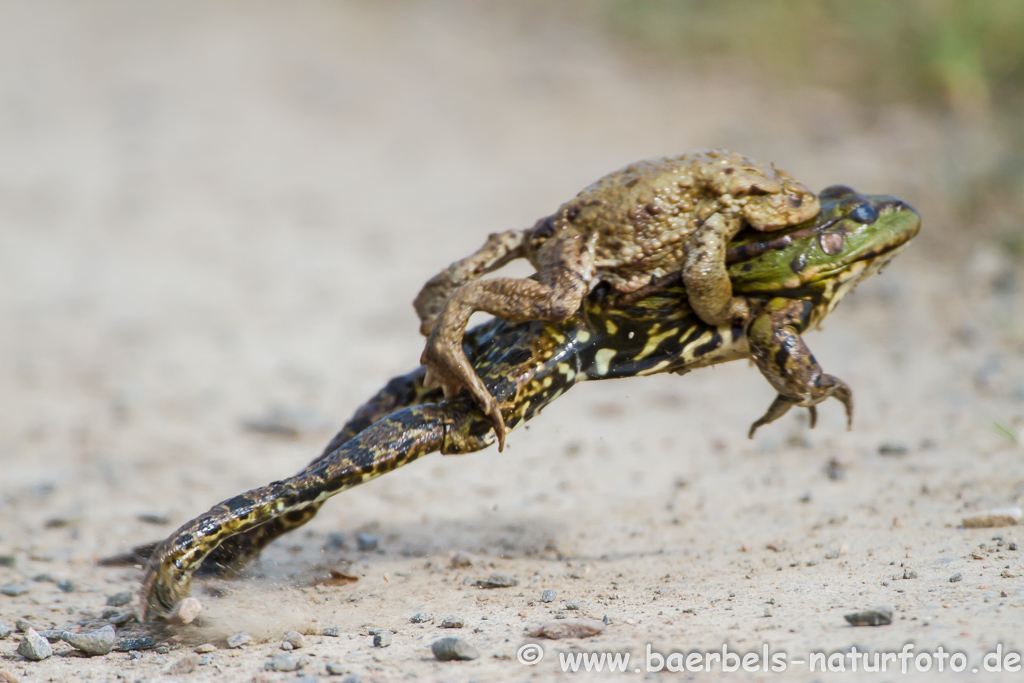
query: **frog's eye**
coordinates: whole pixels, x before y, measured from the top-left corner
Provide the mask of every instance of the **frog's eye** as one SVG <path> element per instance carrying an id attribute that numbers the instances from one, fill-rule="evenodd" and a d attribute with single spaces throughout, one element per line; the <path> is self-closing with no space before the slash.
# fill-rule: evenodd
<path id="1" fill-rule="evenodd" d="M 828 255 L 836 255 L 842 250 L 845 243 L 845 235 L 841 232 L 832 232 L 819 235 L 819 244 L 823 252 Z"/>
<path id="2" fill-rule="evenodd" d="M 833 185 L 822 190 L 819 194 L 819 198 L 823 200 L 827 200 L 839 198 L 844 196 L 856 194 L 855 190 L 845 185 Z"/>
<path id="3" fill-rule="evenodd" d="M 856 222 L 864 224 L 872 224 L 877 220 L 879 215 L 877 210 L 871 205 L 866 203 L 864 204 L 860 204 L 851 211 L 848 217 Z"/>

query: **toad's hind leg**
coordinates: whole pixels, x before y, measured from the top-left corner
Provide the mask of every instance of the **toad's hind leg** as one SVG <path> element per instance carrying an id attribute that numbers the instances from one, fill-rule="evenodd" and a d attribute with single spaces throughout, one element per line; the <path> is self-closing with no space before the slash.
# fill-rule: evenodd
<path id="1" fill-rule="evenodd" d="M 426 386 L 442 386 L 446 396 L 453 397 L 465 388 L 492 422 L 500 451 L 504 446 L 505 426 L 500 407 L 470 363 L 463 350 L 463 339 L 468 322 L 473 313 L 482 311 L 511 322 L 548 321 L 557 323 L 566 321 L 578 310 L 589 289 L 594 273 L 593 257 L 579 235 L 555 243 L 543 257 L 537 280 L 502 278 L 471 282 L 461 287 L 450 296 L 430 334 L 420 361 L 427 367 Z"/>

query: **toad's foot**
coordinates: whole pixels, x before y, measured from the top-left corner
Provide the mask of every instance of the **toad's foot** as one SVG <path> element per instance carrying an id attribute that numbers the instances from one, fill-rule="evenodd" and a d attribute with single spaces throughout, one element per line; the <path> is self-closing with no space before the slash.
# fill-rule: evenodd
<path id="1" fill-rule="evenodd" d="M 423 385 L 428 388 L 442 387 L 446 397 L 451 398 L 464 389 L 470 394 L 476 403 L 492 423 L 500 453 L 503 449 L 506 430 L 504 419 L 498 403 L 488 390 L 462 351 L 461 344 L 456 347 L 454 342 L 431 335 L 419 361 L 427 367 Z"/>

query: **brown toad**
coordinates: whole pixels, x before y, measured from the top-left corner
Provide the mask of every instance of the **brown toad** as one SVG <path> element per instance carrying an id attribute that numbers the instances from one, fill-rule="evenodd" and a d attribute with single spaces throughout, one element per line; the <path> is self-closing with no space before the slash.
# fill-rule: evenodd
<path id="1" fill-rule="evenodd" d="M 668 274 L 681 272 L 692 309 L 709 325 L 741 324 L 750 314 L 743 298 L 734 297 L 725 265 L 725 245 L 745 224 L 763 232 L 780 229 L 813 218 L 821 208 L 815 194 L 787 174 L 735 153 L 722 150 L 703 150 L 676 156 L 639 161 L 598 180 L 532 228 L 492 234 L 480 250 L 452 264 L 425 284 L 414 302 L 423 335 L 429 335 L 421 360 L 427 367 L 427 386 L 442 386 L 448 397 L 466 388 L 493 422 L 500 450 L 504 439 L 504 423 L 499 407 L 465 357 L 461 344 L 471 314 L 481 310 L 511 322 L 562 321 L 573 315 L 588 292 L 604 281 L 623 294 L 635 291 Z M 538 271 L 532 279 L 506 278 L 478 279 L 517 258 L 526 258 Z"/>

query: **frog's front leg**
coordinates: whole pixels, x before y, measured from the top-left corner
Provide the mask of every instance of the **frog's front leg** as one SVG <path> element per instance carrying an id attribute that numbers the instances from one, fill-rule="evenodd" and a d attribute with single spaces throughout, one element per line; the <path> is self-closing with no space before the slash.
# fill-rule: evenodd
<path id="1" fill-rule="evenodd" d="M 426 343 L 420 362 L 427 367 L 426 386 L 442 386 L 446 396 L 452 397 L 465 388 L 492 422 L 500 452 L 503 448 L 505 431 L 504 420 L 498 403 L 488 390 L 466 357 L 462 347 L 466 325 L 474 312 L 483 311 L 510 322 L 548 321 L 563 322 L 576 312 L 587 293 L 594 274 L 593 256 L 581 235 L 569 235 L 553 244 L 542 257 L 537 280 L 501 278 L 471 282 L 456 290 L 447 301 Z"/>
<path id="2" fill-rule="evenodd" d="M 824 373 L 799 334 L 805 324 L 810 306 L 808 302 L 777 297 L 767 302 L 750 324 L 747 335 L 752 358 L 764 376 L 779 393 L 766 413 L 751 426 L 749 433 L 751 439 L 758 428 L 780 418 L 793 406 L 804 407 L 810 409 L 812 429 L 816 420 L 816 405 L 830 397 L 835 397 L 845 405 L 849 430 L 852 424 L 854 402 L 852 392 L 842 380 Z"/>
<path id="3" fill-rule="evenodd" d="M 446 302 L 456 290 L 468 283 L 476 280 L 515 259 L 522 257 L 525 238 L 524 231 L 510 230 L 505 232 L 491 234 L 484 245 L 472 255 L 454 262 L 427 282 L 416 297 L 413 304 L 421 323 L 420 331 L 424 336 L 429 335 Z"/>

